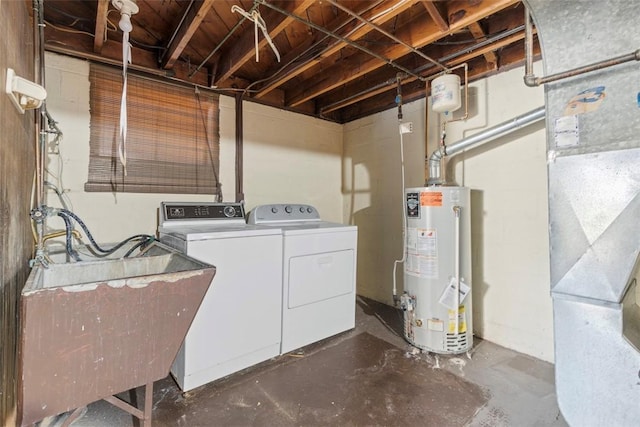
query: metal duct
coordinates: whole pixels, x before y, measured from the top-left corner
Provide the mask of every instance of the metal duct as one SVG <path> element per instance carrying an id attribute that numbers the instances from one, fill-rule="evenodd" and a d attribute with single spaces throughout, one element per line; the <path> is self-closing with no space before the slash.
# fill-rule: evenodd
<path id="1" fill-rule="evenodd" d="M 632 61 L 544 85 L 547 115 L 551 292 L 553 298 L 556 384 L 559 407 L 568 424 L 579 426 L 636 426 L 640 417 L 640 351 L 640 310 L 636 293 L 640 247 L 640 135 L 640 98 L 638 82 L 639 65 Z M 525 0 L 535 22 L 542 49 L 545 76 L 552 76 L 608 61 L 628 52 L 630 46 L 640 46 L 640 33 L 636 30 L 640 0 L 608 2 L 604 8 L 602 2 L 578 0 L 553 1 L 543 0 Z"/>
<path id="2" fill-rule="evenodd" d="M 429 170 L 429 177 L 426 185 L 442 185 L 447 184 L 447 178 L 442 172 L 444 168 L 440 167 L 445 156 L 452 156 L 461 152 L 473 146 L 491 141 L 524 127 L 544 119 L 545 115 L 545 107 L 542 106 L 515 118 L 497 125 L 447 146 L 441 146 L 431 154 L 428 160 Z"/>

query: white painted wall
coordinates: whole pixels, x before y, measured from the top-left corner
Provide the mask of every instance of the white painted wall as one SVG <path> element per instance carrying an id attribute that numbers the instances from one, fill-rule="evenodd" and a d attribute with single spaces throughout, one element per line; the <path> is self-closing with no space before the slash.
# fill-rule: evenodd
<path id="1" fill-rule="evenodd" d="M 257 204 L 281 202 L 313 203 L 327 220 L 340 221 L 342 216 L 341 178 L 340 173 L 342 149 L 342 126 L 337 124 L 252 103 L 244 102 L 244 188 L 247 211 Z M 89 66 L 87 62 L 55 54 L 46 53 L 46 88 L 48 92 L 47 107 L 64 134 L 60 155 L 49 155 L 48 169 L 54 174 L 46 177 L 57 185 L 59 159 L 62 159 L 62 185 L 73 205 L 73 210 L 87 225 L 98 242 L 115 242 L 139 233 L 155 234 L 157 226 L 157 210 L 161 201 L 195 201 L 212 200 L 212 196 L 168 194 L 110 193 L 88 193 L 83 190 L 87 178 L 89 155 Z M 220 174 L 225 202 L 235 199 L 235 102 L 233 97 L 220 96 Z M 48 223 L 53 228 L 61 229 L 65 226 L 61 219 L 55 218 Z M 49 206 L 60 206 L 54 192 L 48 192 Z"/>
<path id="2" fill-rule="evenodd" d="M 248 208 L 264 203 L 289 203 L 302 202 L 317 206 L 323 220 L 341 222 L 343 205 L 341 190 L 342 126 L 303 115 L 296 114 L 250 102 L 244 102 L 244 192 Z"/>
<path id="3" fill-rule="evenodd" d="M 477 335 L 496 343 L 549 361 L 553 360 L 552 310 L 549 283 L 549 269 L 546 162 L 546 143 L 544 126 L 541 122 L 453 158 L 456 171 L 455 177 L 458 184 L 470 187 L 472 191 L 472 227 L 474 330 Z M 343 170 L 345 191 L 345 220 L 350 219 L 359 227 L 358 294 L 392 304 L 392 274 L 393 260 L 402 256 L 402 191 L 397 110 L 390 110 L 345 125 Z M 447 142 L 451 143 L 529 111 L 544 104 L 543 88 L 527 88 L 522 81 L 523 69 L 519 68 L 474 83 L 470 92 L 471 116 L 465 121 L 447 125 Z M 424 182 L 424 158 L 436 148 L 438 133 L 438 117 L 431 113 L 429 117 L 429 148 L 424 147 L 425 121 L 425 100 L 403 106 L 404 120 L 413 123 L 414 133 L 404 135 L 406 178 L 406 187 L 422 186 Z M 402 266 L 398 270 L 398 294 L 402 291 Z M 536 64 L 536 73 L 540 74 L 540 64 Z"/>

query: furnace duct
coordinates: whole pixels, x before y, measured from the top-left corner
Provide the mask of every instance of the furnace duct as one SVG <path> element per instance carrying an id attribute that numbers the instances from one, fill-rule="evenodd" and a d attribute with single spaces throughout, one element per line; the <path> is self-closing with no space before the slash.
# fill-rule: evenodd
<path id="1" fill-rule="evenodd" d="M 600 2 L 571 0 L 556 2 L 545 0 L 525 0 L 535 22 L 543 54 L 544 77 L 539 82 L 552 81 L 559 75 L 569 77 L 546 85 L 547 130 L 549 193 L 549 220 L 551 295 L 553 299 L 556 387 L 559 407 L 567 423 L 578 426 L 637 426 L 640 418 L 640 389 L 638 376 L 640 367 L 640 313 L 637 285 L 640 244 L 640 172 L 637 166 L 640 162 L 638 67 L 635 54 L 621 56 L 631 46 L 640 46 L 640 34 L 637 30 L 638 0 L 608 3 L 605 9 Z M 600 65 L 610 63 L 614 66 L 604 69 Z M 586 69 L 588 74 L 575 74 Z M 619 59 L 630 59 L 620 64 Z"/>

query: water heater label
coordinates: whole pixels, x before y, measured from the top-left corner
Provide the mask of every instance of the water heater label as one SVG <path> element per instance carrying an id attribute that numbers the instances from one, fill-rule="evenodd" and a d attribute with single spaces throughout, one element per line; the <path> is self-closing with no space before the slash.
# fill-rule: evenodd
<path id="1" fill-rule="evenodd" d="M 405 264 L 405 272 L 410 275 L 416 277 L 430 279 L 437 279 L 439 276 L 439 272 L 437 260 L 413 254 L 408 254 Z"/>
<path id="2" fill-rule="evenodd" d="M 443 197 L 442 192 L 420 192 L 420 205 L 422 206 L 441 207 L 442 205 Z"/>
<path id="3" fill-rule="evenodd" d="M 427 257 L 433 258 L 437 258 L 438 254 L 437 249 L 437 231 L 434 229 L 417 229 L 417 243 L 416 247 L 419 254 Z"/>
<path id="4" fill-rule="evenodd" d="M 456 320 L 455 310 L 448 310 L 449 321 L 448 334 L 457 334 L 466 333 L 467 329 L 465 311 L 465 307 L 460 305 L 458 312 L 458 330 L 456 333 L 456 324 L 455 320 Z"/>
<path id="5" fill-rule="evenodd" d="M 416 192 L 406 193 L 406 207 L 407 211 L 406 214 L 408 218 L 420 218 L 420 212 L 419 193 Z"/>
<path id="6" fill-rule="evenodd" d="M 456 304 L 455 295 L 456 283 L 456 279 L 452 277 L 450 280 L 449 284 L 444 290 L 439 299 L 439 303 L 450 309 L 455 309 Z M 466 283 L 463 279 L 461 279 L 459 289 L 459 302 L 462 303 L 469 293 L 471 289 Z"/>

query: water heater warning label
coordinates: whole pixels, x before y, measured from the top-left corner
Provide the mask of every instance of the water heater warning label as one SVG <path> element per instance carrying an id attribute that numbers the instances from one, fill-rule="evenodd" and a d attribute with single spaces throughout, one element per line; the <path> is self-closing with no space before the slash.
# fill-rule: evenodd
<path id="1" fill-rule="evenodd" d="M 441 207 L 443 198 L 442 192 L 420 192 L 420 206 L 426 206 Z"/>
<path id="2" fill-rule="evenodd" d="M 411 192 L 406 194 L 406 207 L 407 211 L 406 214 L 408 218 L 420 218 L 420 213 L 419 194 L 416 192 Z"/>

